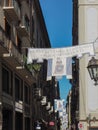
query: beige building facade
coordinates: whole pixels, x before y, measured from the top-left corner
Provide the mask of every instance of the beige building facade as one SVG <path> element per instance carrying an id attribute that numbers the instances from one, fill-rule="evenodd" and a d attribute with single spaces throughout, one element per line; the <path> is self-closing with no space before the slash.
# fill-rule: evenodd
<path id="1" fill-rule="evenodd" d="M 92 56 L 86 55 L 85 55 L 80 59 L 79 60 L 79 124 L 81 124 L 82 124 L 82 129 L 85 130 L 97 130 L 98 128 L 98 85 L 95 85 L 93 79 L 92 81 L 88 72 L 87 67 L 88 63 Z M 93 42 L 94 43 L 95 53 L 95 58 L 98 58 L 98 52 L 97 54 L 98 48 L 98 0 L 78 0 L 78 35 L 79 41 L 78 39 L 79 45 Z M 80 127 L 81 125 L 79 126 Z"/>

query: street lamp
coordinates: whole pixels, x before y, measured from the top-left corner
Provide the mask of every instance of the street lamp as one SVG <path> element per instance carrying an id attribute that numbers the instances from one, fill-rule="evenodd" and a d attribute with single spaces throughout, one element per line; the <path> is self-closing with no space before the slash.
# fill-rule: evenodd
<path id="1" fill-rule="evenodd" d="M 90 75 L 91 79 L 95 81 L 95 85 L 98 85 L 98 60 L 93 57 L 92 58 L 89 62 L 87 68 Z"/>

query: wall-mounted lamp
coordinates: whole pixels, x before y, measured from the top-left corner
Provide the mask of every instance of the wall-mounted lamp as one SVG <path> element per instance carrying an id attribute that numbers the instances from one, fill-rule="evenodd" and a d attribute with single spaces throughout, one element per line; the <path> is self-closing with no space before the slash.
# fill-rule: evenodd
<path id="1" fill-rule="evenodd" d="M 98 85 L 98 60 L 93 57 L 92 58 L 89 62 L 87 68 L 90 75 L 91 79 L 95 81 L 95 85 Z"/>

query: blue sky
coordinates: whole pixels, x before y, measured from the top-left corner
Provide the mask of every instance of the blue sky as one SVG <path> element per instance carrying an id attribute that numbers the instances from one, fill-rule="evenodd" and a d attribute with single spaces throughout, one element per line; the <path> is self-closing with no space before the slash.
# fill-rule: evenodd
<path id="1" fill-rule="evenodd" d="M 62 47 L 71 46 L 72 44 L 72 0 L 40 0 L 40 5 L 41 3 L 42 10 L 44 17 L 48 33 L 50 39 L 51 45 L 53 48 L 56 47 Z M 69 82 L 66 78 L 67 77 L 64 77 L 59 81 L 60 85 L 60 94 L 62 99 L 66 99 L 68 93 L 71 87 L 70 83 Z"/>

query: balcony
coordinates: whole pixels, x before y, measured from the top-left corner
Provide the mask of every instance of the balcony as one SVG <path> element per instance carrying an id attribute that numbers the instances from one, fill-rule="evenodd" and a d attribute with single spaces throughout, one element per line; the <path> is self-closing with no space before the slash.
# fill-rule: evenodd
<path id="1" fill-rule="evenodd" d="M 30 85 L 35 82 L 36 82 L 35 78 L 34 77 L 31 73 L 31 72 L 26 69 L 22 66 L 23 64 L 23 56 L 19 51 L 16 45 L 6 36 L 5 32 L 0 25 L 0 58 L 1 56 L 4 60 L 4 62 L 8 65 L 9 65 L 16 70 L 19 75 L 27 81 L 29 85 Z"/>
<path id="2" fill-rule="evenodd" d="M 34 88 L 34 99 L 35 97 L 37 101 L 41 101 L 42 99 L 42 89 L 37 87 L 38 88 Z"/>
<path id="3" fill-rule="evenodd" d="M 21 102 L 15 102 L 15 110 L 19 112 L 23 113 L 23 103 Z"/>
<path id="4" fill-rule="evenodd" d="M 49 111 L 48 112 L 49 114 L 53 113 L 53 106 L 51 106 Z"/>
<path id="5" fill-rule="evenodd" d="M 48 102 L 46 108 L 47 112 L 48 111 L 51 109 L 51 104 L 52 103 Z"/>
<path id="6" fill-rule="evenodd" d="M 0 29 L 0 55 L 4 57 L 14 56 L 15 59 L 20 63 L 21 63 L 22 59 L 23 58 L 21 53 L 19 52 L 17 47 L 16 47 L 15 43 L 14 43 L 6 36 L 5 32 L 2 28 L 1 26 Z"/>
<path id="7" fill-rule="evenodd" d="M 10 50 L 10 46 L 11 42 L 10 43 L 9 37 L 8 39 L 5 33 L 5 32 L 1 26 L 0 27 L 0 56 L 3 56 L 3 54 L 8 54 Z"/>
<path id="8" fill-rule="evenodd" d="M 41 102 L 42 107 L 43 106 L 47 105 L 47 100 L 46 96 L 43 96 Z"/>
<path id="9" fill-rule="evenodd" d="M 17 28 L 18 35 L 23 38 L 26 38 L 30 43 L 30 27 L 29 20 L 25 15 L 24 17 L 23 15 L 22 20 Z"/>
<path id="10" fill-rule="evenodd" d="M 10 22 L 18 22 L 20 19 L 20 7 L 18 2 L 16 1 L 18 0 L 9 0 L 11 1 L 7 0 L 4 0 L 4 7 L 3 8 L 5 15 Z"/>

